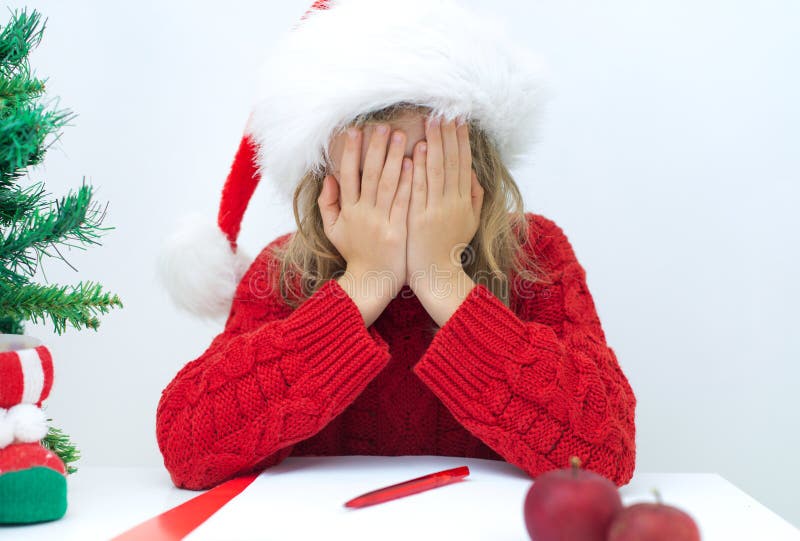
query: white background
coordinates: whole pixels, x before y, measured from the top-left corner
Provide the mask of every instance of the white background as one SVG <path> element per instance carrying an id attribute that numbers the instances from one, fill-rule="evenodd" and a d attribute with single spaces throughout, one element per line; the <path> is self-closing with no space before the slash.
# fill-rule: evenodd
<path id="1" fill-rule="evenodd" d="M 637 395 L 637 472 L 718 472 L 796 525 L 800 525 L 798 498 L 800 331 L 798 275 L 800 150 L 800 31 L 800 4 L 791 0 L 750 2 L 526 1 L 495 0 L 522 44 L 542 53 L 550 65 L 556 97 L 549 104 L 534 161 L 514 173 L 524 192 L 527 209 L 551 217 L 566 231 L 583 266 L 608 339 Z M 48 79 L 49 94 L 79 115 L 30 178 L 45 181 L 49 191 L 59 197 L 85 179 L 95 187 L 98 201 L 109 202 L 106 224 L 115 227 L 98 246 L 65 252 L 77 273 L 58 260 L 45 260 L 43 269 L 49 281 L 65 285 L 93 279 L 120 295 L 126 306 L 102 317 L 99 332 L 70 330 L 58 337 L 49 325 L 27 325 L 28 334 L 42 338 L 54 353 L 56 375 L 53 391 L 45 406 L 54 423 L 70 434 L 84 455 L 77 465 L 162 465 L 155 437 L 155 410 L 161 391 L 183 365 L 201 354 L 222 326 L 191 319 L 171 306 L 154 273 L 157 246 L 178 215 L 197 210 L 216 217 L 220 189 L 234 156 L 254 94 L 259 53 L 299 18 L 312 1 L 262 2 L 71 2 L 10 2 L 39 9 L 48 20 L 42 44 L 30 57 L 36 73 Z M 289 207 L 260 185 L 245 217 L 239 243 L 252 254 L 294 225 Z"/>

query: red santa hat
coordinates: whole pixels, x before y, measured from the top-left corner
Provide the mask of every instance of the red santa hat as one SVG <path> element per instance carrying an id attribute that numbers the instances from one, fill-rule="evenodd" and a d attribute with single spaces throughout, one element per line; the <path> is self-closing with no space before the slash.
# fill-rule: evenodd
<path id="1" fill-rule="evenodd" d="M 259 70 L 260 88 L 224 186 L 216 222 L 197 216 L 186 217 L 175 232 L 165 240 L 159 258 L 159 273 L 175 304 L 198 316 L 215 318 L 227 315 L 239 281 L 253 260 L 236 244 L 241 222 L 254 190 L 262 178 L 290 203 L 297 182 L 310 170 L 323 175 L 329 162 L 328 147 L 329 139 L 359 115 L 401 102 L 418 104 L 447 120 L 461 116 L 479 125 L 493 141 L 507 167 L 513 168 L 526 156 L 535 141 L 542 102 L 545 97 L 544 65 L 535 54 L 514 44 L 503 21 L 490 12 L 469 9 L 456 0 L 317 0 L 291 29 L 280 37 Z"/>

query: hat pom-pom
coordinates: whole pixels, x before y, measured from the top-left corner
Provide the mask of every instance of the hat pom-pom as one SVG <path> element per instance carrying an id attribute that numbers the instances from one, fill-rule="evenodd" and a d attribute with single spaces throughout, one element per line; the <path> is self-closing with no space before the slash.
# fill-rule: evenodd
<path id="1" fill-rule="evenodd" d="M 171 235 L 164 239 L 158 257 L 158 272 L 160 280 L 177 306 L 199 317 L 217 319 L 228 315 L 237 286 L 252 262 L 252 258 L 239 247 L 234 252 L 228 239 L 216 222 L 201 215 L 196 214 L 184 217 Z"/>

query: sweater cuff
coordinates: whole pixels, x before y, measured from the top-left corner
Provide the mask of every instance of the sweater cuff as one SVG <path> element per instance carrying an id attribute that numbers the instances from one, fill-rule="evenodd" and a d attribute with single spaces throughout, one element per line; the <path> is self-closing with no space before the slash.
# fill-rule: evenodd
<path id="1" fill-rule="evenodd" d="M 289 386 L 302 388 L 304 395 L 313 397 L 315 393 L 327 397 L 338 397 L 345 400 L 354 400 L 361 389 L 387 364 L 390 357 L 389 346 L 373 326 L 367 328 L 356 304 L 335 279 L 329 279 L 298 307 L 285 318 L 279 328 L 280 340 L 285 351 L 282 360 L 282 371 Z"/>
<path id="2" fill-rule="evenodd" d="M 497 423 L 497 417 L 502 411 L 502 404 L 497 407 L 489 407 L 493 397 L 507 397 L 510 377 L 519 372 L 519 365 L 544 361 L 548 369 L 557 367 L 561 358 L 562 346 L 553 329 L 547 325 L 522 320 L 483 284 L 476 284 L 463 301 L 434 337 L 425 353 L 412 370 L 453 412 L 491 424 Z M 555 371 L 551 375 L 554 384 Z"/>

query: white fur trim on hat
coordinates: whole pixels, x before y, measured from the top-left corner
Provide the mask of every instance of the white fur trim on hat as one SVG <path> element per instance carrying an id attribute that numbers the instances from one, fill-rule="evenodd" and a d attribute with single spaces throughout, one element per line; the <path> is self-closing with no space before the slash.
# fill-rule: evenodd
<path id="1" fill-rule="evenodd" d="M 535 128 L 545 94 L 544 64 L 537 56 L 515 44 L 503 22 L 491 12 L 465 8 L 453 0 L 331 0 L 329 9 L 311 11 L 306 19 L 282 36 L 263 62 L 259 74 L 261 81 L 248 129 L 258 144 L 257 163 L 262 180 L 290 201 L 294 187 L 307 171 L 324 172 L 330 137 L 356 116 L 400 102 L 410 102 L 430 107 L 433 114 L 449 120 L 461 115 L 478 124 L 493 139 L 506 166 L 512 169 L 529 151 L 537 136 Z"/>
<path id="2" fill-rule="evenodd" d="M 162 283 L 177 306 L 197 316 L 214 319 L 228 315 L 238 283 L 252 262 L 252 258 L 239 247 L 233 253 L 230 243 L 215 221 L 197 213 L 183 217 L 174 232 L 163 241 L 158 257 L 158 273 Z"/>

